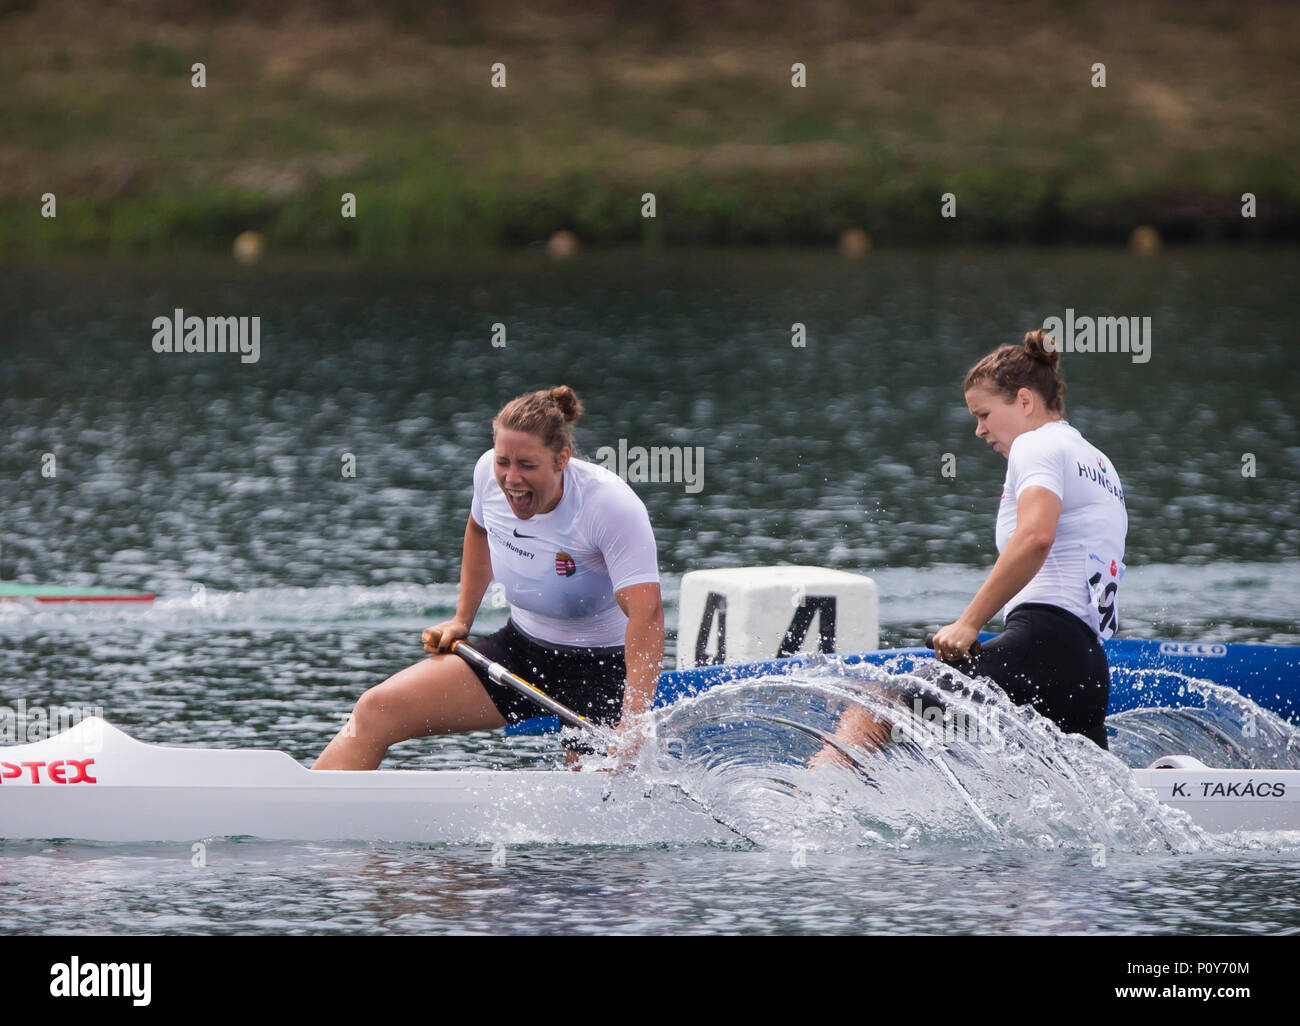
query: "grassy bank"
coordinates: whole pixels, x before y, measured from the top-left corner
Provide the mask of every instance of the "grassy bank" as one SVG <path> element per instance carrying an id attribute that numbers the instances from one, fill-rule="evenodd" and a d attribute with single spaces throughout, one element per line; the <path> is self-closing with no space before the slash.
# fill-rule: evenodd
<path id="1" fill-rule="evenodd" d="M 873 6 L 828 2 L 807 15 L 753 4 L 701 5 L 458 4 L 318 5 L 143 4 L 111 11 L 89 3 L 31 3 L 0 15 L 0 246 L 5 252 L 224 250 L 243 229 L 259 229 L 276 249 L 336 249 L 375 253 L 522 246 L 565 227 L 587 241 L 662 244 L 824 244 L 855 225 L 879 243 L 1121 240 L 1138 223 L 1152 223 L 1171 239 L 1300 238 L 1300 129 L 1290 112 L 1300 51 L 1300 9 L 1286 5 L 980 5 L 941 1 Z M 1258 218 L 1241 218 L 1241 193 L 1258 196 Z M 791 88 L 791 64 L 806 65 L 807 88 Z M 339 214 L 343 192 L 356 194 L 357 217 Z M 207 87 L 191 87 L 191 65 L 206 64 Z M 956 218 L 939 216 L 943 193 L 956 195 Z M 44 193 L 55 193 L 58 217 L 40 217 Z M 645 192 L 655 193 L 658 217 L 640 216 Z M 489 84 L 495 62 L 505 63 L 506 88 Z M 1106 64 L 1106 88 L 1090 85 L 1095 62 Z"/>

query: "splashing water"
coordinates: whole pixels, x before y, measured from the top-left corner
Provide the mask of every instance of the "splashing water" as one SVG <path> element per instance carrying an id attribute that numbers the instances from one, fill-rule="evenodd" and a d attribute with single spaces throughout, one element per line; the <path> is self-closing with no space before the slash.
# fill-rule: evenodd
<path id="1" fill-rule="evenodd" d="M 1202 708 L 1138 710 L 1114 716 L 1112 750 L 1106 753 L 1079 735 L 1066 735 L 1031 708 L 1015 706 L 991 681 L 973 680 L 932 660 L 901 660 L 881 666 L 844 665 L 837 660 L 712 688 L 660 711 L 643 764 L 649 777 L 675 781 L 720 819 L 760 845 L 799 852 L 957 843 L 969 848 L 1094 849 L 1150 854 L 1220 849 L 1233 843 L 1210 835 L 1136 783 L 1128 769 L 1169 753 L 1191 753 L 1211 765 L 1300 767 L 1300 731 L 1226 688 L 1188 679 L 1188 696 L 1202 698 Z M 880 746 L 844 728 L 853 723 L 874 725 Z M 1277 835 L 1274 845 L 1293 846 L 1291 835 Z"/>
<path id="2" fill-rule="evenodd" d="M 1108 726 L 1114 730 L 1110 748 L 1130 766 L 1145 766 L 1166 753 L 1188 754 L 1215 768 L 1300 769 L 1300 730 L 1230 688 L 1169 671 L 1149 670 L 1112 670 L 1112 679 L 1130 687 L 1150 686 L 1172 680 L 1177 684 L 1179 696 L 1188 703 L 1175 708 L 1148 708 L 1125 711 L 1109 718 Z"/>

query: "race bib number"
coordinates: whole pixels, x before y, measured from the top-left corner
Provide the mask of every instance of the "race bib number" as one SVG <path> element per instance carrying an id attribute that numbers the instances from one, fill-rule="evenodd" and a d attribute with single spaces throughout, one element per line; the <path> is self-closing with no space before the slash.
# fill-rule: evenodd
<path id="1" fill-rule="evenodd" d="M 1112 637 L 1118 628 L 1118 591 L 1125 572 L 1125 565 L 1117 559 L 1105 559 L 1095 554 L 1089 554 L 1088 561 L 1089 576 L 1087 581 L 1099 618 L 1099 635 L 1103 640 Z"/>

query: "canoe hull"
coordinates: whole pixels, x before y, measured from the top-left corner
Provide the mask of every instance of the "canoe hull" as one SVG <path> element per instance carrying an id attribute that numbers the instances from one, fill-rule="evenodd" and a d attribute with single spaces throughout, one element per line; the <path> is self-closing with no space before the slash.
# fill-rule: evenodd
<path id="1" fill-rule="evenodd" d="M 1226 770 L 1202 767 L 1190 769 L 1141 769 L 1133 772 L 1139 786 L 1152 790 L 1160 800 L 1186 812 L 1199 827 L 1212 833 L 1224 833 L 1236 831 L 1300 831 L 1300 770 Z"/>
<path id="2" fill-rule="evenodd" d="M 281 751 L 198 749 L 143 744 L 97 718 L 89 718 L 72 730 L 39 742 L 0 749 L 0 835 L 12 839 L 74 838 L 107 841 L 195 841 L 218 836 L 247 836 L 288 840 L 367 840 L 506 844 L 549 842 L 582 844 L 731 842 L 736 836 L 668 786 L 650 789 L 630 778 L 592 772 L 554 771 L 438 771 L 312 772 Z"/>
<path id="3" fill-rule="evenodd" d="M 38 742 L 0 748 L 0 837 L 7 839 L 78 839 L 115 842 L 195 842 L 226 835 L 295 841 L 350 840 L 501 845 L 536 843 L 600 844 L 735 843 L 738 836 L 669 784 L 648 786 L 632 776 L 567 771 L 310 771 L 279 750 L 173 748 L 139 742 L 95 716 L 66 732 Z M 1300 830 L 1300 770 L 1222 770 L 1193 765 L 1182 768 L 1134 770 L 1136 781 L 1210 832 Z"/>

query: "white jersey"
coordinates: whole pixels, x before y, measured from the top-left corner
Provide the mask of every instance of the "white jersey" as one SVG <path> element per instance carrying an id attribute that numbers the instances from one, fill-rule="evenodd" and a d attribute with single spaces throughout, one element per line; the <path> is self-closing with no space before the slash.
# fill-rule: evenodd
<path id="1" fill-rule="evenodd" d="M 1054 542 L 1041 569 L 1028 584 L 1007 603 L 1003 616 L 1025 602 L 1049 603 L 1077 615 L 1103 639 L 1112 636 L 1118 625 L 1118 590 L 1124 574 L 1123 558 L 1127 528 L 1127 514 L 1120 480 L 1109 460 L 1066 421 L 1051 421 L 1037 429 L 1020 434 L 1012 443 L 997 521 L 996 546 L 1001 553 L 1015 530 L 1018 500 L 1027 487 L 1042 487 L 1061 498 L 1061 510 Z"/>
<path id="2" fill-rule="evenodd" d="M 611 647 L 625 645 L 627 618 L 614 597 L 617 591 L 633 585 L 659 582 L 656 542 L 644 504 L 619 476 L 590 462 L 571 458 L 563 473 L 562 496 L 554 510 L 525 520 L 516 518 L 494 475 L 494 450 L 488 450 L 475 465 L 471 516 L 487 533 L 494 580 L 504 587 L 512 621 L 523 633 L 542 641 L 568 646 Z"/>

